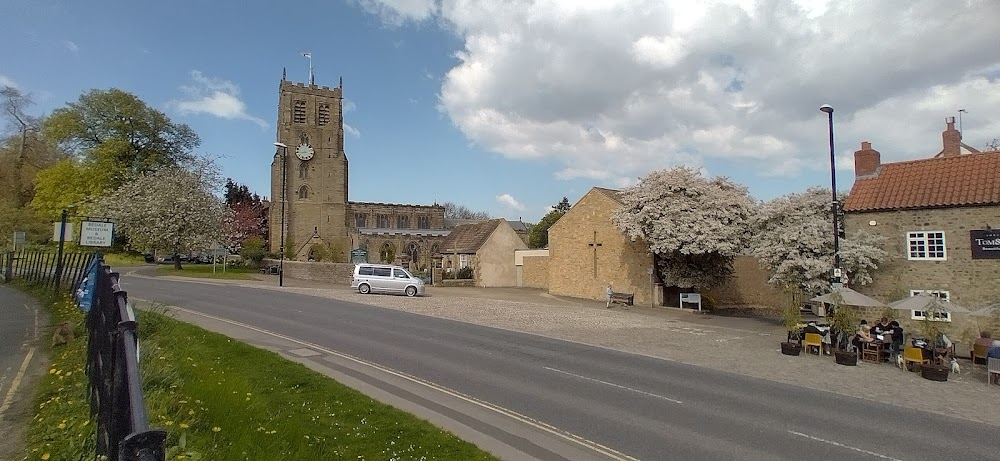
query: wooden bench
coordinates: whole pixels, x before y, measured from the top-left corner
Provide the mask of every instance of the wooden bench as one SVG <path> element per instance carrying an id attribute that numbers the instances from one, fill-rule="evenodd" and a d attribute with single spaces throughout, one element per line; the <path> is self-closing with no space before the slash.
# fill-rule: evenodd
<path id="1" fill-rule="evenodd" d="M 620 304 L 624 306 L 632 306 L 634 301 L 634 294 L 632 293 L 612 292 L 610 298 L 610 304 Z"/>

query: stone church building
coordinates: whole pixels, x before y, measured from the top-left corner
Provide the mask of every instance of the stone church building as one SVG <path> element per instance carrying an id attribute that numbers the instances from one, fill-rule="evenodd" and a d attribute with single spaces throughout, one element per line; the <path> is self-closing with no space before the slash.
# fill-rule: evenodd
<path id="1" fill-rule="evenodd" d="M 271 202 L 268 219 L 270 252 L 279 253 L 283 204 L 286 254 L 293 260 L 307 261 L 324 253 L 327 260 L 345 262 L 350 260 L 353 249 L 366 249 L 368 262 L 386 262 L 410 265 L 414 269 L 422 269 L 432 262 L 431 256 L 438 251 L 440 242 L 448 233 L 445 223 L 443 206 L 359 202 L 349 201 L 349 164 L 344 145 L 343 98 L 343 83 L 333 88 L 288 81 L 283 71 L 279 92 L 276 141 L 286 146 L 277 148 L 271 166 Z"/>

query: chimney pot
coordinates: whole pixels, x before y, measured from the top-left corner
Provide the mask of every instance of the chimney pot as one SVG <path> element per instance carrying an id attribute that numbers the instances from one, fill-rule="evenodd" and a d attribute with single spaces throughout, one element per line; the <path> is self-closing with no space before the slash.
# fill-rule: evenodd
<path id="1" fill-rule="evenodd" d="M 855 152 L 855 176 L 858 178 L 873 175 L 876 173 L 880 165 L 880 153 L 872 148 L 871 142 L 865 141 L 861 143 L 861 149 Z"/>

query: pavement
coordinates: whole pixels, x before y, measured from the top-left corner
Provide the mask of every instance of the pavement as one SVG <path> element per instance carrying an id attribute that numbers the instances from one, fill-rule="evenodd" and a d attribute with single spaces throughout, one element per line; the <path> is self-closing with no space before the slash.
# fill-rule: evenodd
<path id="1" fill-rule="evenodd" d="M 14 456 L 23 454 L 27 425 L 33 415 L 33 407 L 32 402 L 37 383 L 43 372 L 47 362 L 42 333 L 47 317 L 35 299 L 6 285 L 0 285 L 0 310 L 4 318 L 0 322 L 0 435 L 0 460 L 14 459 Z"/>

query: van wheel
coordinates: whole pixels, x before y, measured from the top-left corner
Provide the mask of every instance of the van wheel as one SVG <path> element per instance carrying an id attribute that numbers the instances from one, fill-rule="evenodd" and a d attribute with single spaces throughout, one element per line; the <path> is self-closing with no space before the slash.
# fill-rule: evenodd
<path id="1" fill-rule="evenodd" d="M 358 288 L 360 294 L 369 294 L 370 292 L 370 286 L 367 284 L 360 284 Z"/>
<path id="2" fill-rule="evenodd" d="M 405 290 L 405 292 L 406 296 L 411 297 L 415 296 L 417 292 L 416 288 L 412 286 L 408 286 Z"/>

